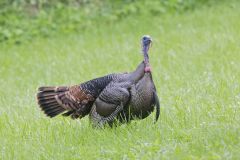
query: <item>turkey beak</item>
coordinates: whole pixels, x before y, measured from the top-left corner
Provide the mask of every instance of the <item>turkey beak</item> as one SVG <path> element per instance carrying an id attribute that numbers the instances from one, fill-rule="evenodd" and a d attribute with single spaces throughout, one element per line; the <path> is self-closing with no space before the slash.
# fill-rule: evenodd
<path id="1" fill-rule="evenodd" d="M 152 43 L 153 43 L 152 39 L 150 39 L 150 47 L 152 47 Z"/>
<path id="2" fill-rule="evenodd" d="M 150 37 L 148 47 L 148 51 L 149 49 L 150 48 L 152 47 L 152 39 Z"/>

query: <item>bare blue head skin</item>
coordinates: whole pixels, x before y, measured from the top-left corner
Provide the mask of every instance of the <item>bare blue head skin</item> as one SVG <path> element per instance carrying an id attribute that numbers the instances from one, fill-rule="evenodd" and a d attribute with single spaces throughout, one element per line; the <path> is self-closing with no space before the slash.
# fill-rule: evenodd
<path id="1" fill-rule="evenodd" d="M 152 42 L 152 40 L 150 36 L 148 35 L 144 35 L 142 38 L 142 50 L 144 57 L 145 68 L 145 72 L 151 72 L 151 70 L 149 62 L 148 51 Z"/>

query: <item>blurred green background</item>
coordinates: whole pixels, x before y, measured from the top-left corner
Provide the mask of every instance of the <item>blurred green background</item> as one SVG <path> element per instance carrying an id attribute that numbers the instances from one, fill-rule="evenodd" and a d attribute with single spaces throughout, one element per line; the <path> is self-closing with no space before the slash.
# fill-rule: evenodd
<path id="1" fill-rule="evenodd" d="M 143 15 L 151 17 L 161 16 L 167 13 L 179 14 L 181 13 L 188 12 L 197 8 L 208 5 L 215 5 L 220 2 L 216 0 L 146 0 L 82 0 L 0 0 L 0 42 L 10 41 L 11 42 L 20 43 L 26 40 L 31 40 L 35 37 L 51 37 L 60 34 L 81 33 L 88 29 L 93 30 L 96 25 L 105 25 L 118 22 L 130 17 Z"/>

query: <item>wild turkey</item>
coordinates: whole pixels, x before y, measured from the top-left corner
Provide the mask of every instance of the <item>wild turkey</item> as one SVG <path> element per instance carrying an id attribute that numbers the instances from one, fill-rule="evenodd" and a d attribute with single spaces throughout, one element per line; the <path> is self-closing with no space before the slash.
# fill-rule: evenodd
<path id="1" fill-rule="evenodd" d="M 153 110 L 154 105 L 157 105 L 156 120 L 157 122 L 159 115 L 159 103 L 154 84 L 152 80 L 148 57 L 148 50 L 151 43 L 151 38 L 148 36 L 144 36 L 142 40 L 143 51 L 144 55 L 145 71 L 144 77 L 142 76 L 132 77 L 132 79 L 112 81 L 101 93 L 93 105 L 92 109 L 90 113 L 90 119 L 93 123 L 94 126 L 102 126 L 107 123 L 111 125 L 116 117 L 122 122 L 126 120 L 130 120 L 136 117 L 140 118 L 144 118 L 150 114 Z M 130 101 L 130 107 L 128 105 Z"/>
<path id="2" fill-rule="evenodd" d="M 55 86 L 44 86 L 38 88 L 37 99 L 39 105 L 46 115 L 50 117 L 54 117 L 62 113 L 63 113 L 63 116 L 71 116 L 73 119 L 85 117 L 90 111 L 94 102 L 99 95 L 102 91 L 110 82 L 115 81 L 124 81 L 128 79 L 139 77 L 143 77 L 144 74 L 145 64 L 143 61 L 138 66 L 136 70 L 130 73 L 111 74 L 98 78 L 85 82 L 79 85 L 69 86 L 59 86 L 61 87 Z"/>

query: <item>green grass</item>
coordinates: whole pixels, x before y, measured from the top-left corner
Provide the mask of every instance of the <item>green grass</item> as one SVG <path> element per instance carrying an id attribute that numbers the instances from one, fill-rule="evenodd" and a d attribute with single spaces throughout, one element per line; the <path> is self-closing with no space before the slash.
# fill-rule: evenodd
<path id="1" fill-rule="evenodd" d="M 37 39 L 32 42 L 19 45 L 1 44 L 0 55 L 0 159 L 160 159 L 240 159 L 240 69 L 240 18 L 239 1 L 221 3 L 211 7 L 206 7 L 179 15 L 168 15 L 157 17 L 130 17 L 116 24 L 99 25 L 93 30 L 88 30 L 79 35 L 70 35 L 66 37 L 61 36 L 49 39 Z M 142 59 L 140 52 L 140 39 L 143 34 L 150 34 L 154 40 L 150 53 L 150 58 L 153 70 L 153 76 L 161 102 L 161 115 L 158 124 L 153 124 L 155 113 L 143 121 L 134 121 L 128 125 L 123 125 L 113 129 L 96 130 L 91 127 L 87 117 L 81 120 L 74 121 L 70 119 L 61 117 L 52 119 L 45 117 L 36 104 L 35 96 L 37 87 L 43 85 L 64 85 L 77 84 L 96 77 L 115 72 L 132 71 Z"/>

